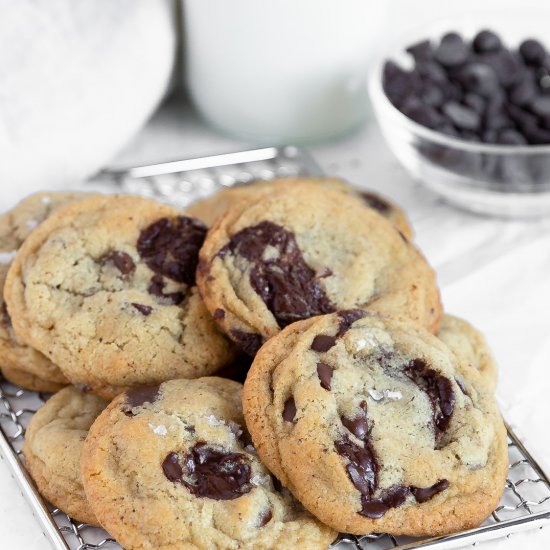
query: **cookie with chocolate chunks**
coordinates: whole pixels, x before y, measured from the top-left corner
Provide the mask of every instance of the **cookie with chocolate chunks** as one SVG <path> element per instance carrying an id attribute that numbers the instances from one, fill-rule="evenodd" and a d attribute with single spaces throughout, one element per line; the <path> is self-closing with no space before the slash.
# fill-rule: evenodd
<path id="1" fill-rule="evenodd" d="M 47 357 L 18 338 L 13 329 L 9 312 L 3 297 L 3 289 L 8 270 L 20 247 L 33 230 L 56 210 L 64 205 L 81 200 L 89 195 L 85 193 L 73 192 L 44 192 L 30 195 L 0 217 L 0 367 L 5 378 L 11 382 L 29 390 L 53 392 L 60 389 L 69 382 L 58 367 Z"/>
<path id="2" fill-rule="evenodd" d="M 53 361 L 73 384 L 87 385 L 97 394 L 109 398 L 132 386 L 156 383 L 175 378 L 192 378 L 215 372 L 233 359 L 233 345 L 218 331 L 199 295 L 194 278 L 199 252 L 207 230 L 201 221 L 183 215 L 172 207 L 147 199 L 129 196 L 100 195 L 92 197 L 58 210 L 25 241 L 11 267 L 6 281 L 5 296 L 13 327 L 17 335 Z"/>
<path id="3" fill-rule="evenodd" d="M 254 197 L 233 205 L 209 231 L 200 253 L 197 282 L 207 307 L 223 330 L 249 354 L 254 355 L 262 343 L 293 322 L 347 308 L 360 308 L 411 318 L 433 331 L 437 329 L 442 311 L 434 273 L 416 247 L 384 218 L 349 195 L 306 181 L 287 181 L 257 192 Z"/>
<path id="4" fill-rule="evenodd" d="M 58 392 L 45 403 L 32 418 L 26 430 L 23 451 L 26 467 L 42 496 L 52 504 L 77 521 L 95 525 L 99 524 L 88 503 L 82 485 L 80 459 L 85 437 L 94 421 L 108 404 L 104 400 L 89 393 L 84 393 L 70 386 Z"/>
<path id="5" fill-rule="evenodd" d="M 371 208 L 390 221 L 407 239 L 411 240 L 413 236 L 413 230 L 403 210 L 396 204 L 387 198 L 371 190 L 354 186 L 341 179 L 325 177 L 300 177 L 298 178 L 280 178 L 267 181 L 259 180 L 222 189 L 210 197 L 200 200 L 187 208 L 186 213 L 201 220 L 210 226 L 231 206 L 241 201 L 251 198 L 256 192 L 274 188 L 281 183 L 299 184 L 303 182 L 314 183 L 322 188 L 340 191 L 357 199 L 363 204 Z"/>
<path id="6" fill-rule="evenodd" d="M 336 537 L 336 532 L 322 524 L 299 505 L 287 490 L 281 489 L 259 459 L 246 431 L 241 404 L 242 385 L 236 382 L 215 377 L 168 381 L 159 386 L 130 391 L 117 397 L 99 417 L 88 434 L 82 454 L 82 471 L 85 490 L 91 506 L 103 526 L 127 550 L 167 548 L 228 549 L 239 548 L 244 550 L 290 548 L 326 549 Z"/>
<path id="7" fill-rule="evenodd" d="M 256 355 L 244 386 L 243 405 L 247 425 L 261 460 L 312 514 L 335 529 L 356 534 L 387 532 L 394 535 L 435 536 L 478 526 L 493 511 L 503 492 L 508 464 L 506 431 L 493 396 L 478 371 L 459 359 L 443 342 L 417 324 L 408 321 L 386 318 L 358 310 L 347 310 L 295 323 L 267 342 Z"/>

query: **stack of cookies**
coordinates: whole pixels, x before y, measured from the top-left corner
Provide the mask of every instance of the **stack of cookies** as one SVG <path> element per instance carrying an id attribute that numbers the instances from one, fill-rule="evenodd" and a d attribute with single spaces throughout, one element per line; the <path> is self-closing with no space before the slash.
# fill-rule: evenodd
<path id="1" fill-rule="evenodd" d="M 496 368 L 483 336 L 463 320 L 444 314 L 434 272 L 413 242 L 413 232 L 402 210 L 382 197 L 356 189 L 339 180 L 302 178 L 250 184 L 225 190 L 183 212 L 165 204 L 133 196 L 62 193 L 33 195 L 0 218 L 0 282 L 4 287 L 0 316 L 0 365 L 5 378 L 29 390 L 56 392 L 34 416 L 26 433 L 24 453 L 27 468 L 45 498 L 77 520 L 103 527 L 127 549 L 225 549 L 328 548 L 340 532 L 421 536 L 444 534 L 477 526 L 492 512 L 503 492 L 508 464 L 506 432 L 495 401 Z"/>

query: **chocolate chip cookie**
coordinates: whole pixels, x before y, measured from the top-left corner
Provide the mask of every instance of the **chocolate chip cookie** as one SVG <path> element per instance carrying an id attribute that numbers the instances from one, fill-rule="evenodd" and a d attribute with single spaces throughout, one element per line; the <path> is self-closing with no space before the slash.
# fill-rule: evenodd
<path id="1" fill-rule="evenodd" d="M 0 363 L 1 372 L 9 381 L 29 390 L 53 392 L 58 390 L 69 382 L 56 365 L 45 356 L 22 342 L 15 334 L 3 296 L 3 289 L 8 270 L 19 248 L 32 231 L 53 212 L 61 206 L 85 198 L 88 194 L 75 192 L 56 192 L 52 193 L 38 193 L 28 197 L 0 217 Z"/>
<path id="2" fill-rule="evenodd" d="M 97 520 L 91 509 L 85 496 L 81 478 L 80 458 L 85 438 L 93 422 L 105 407 L 107 403 L 98 397 L 88 393 L 83 393 L 72 387 L 66 387 L 49 399 L 32 418 L 26 431 L 23 451 L 25 458 L 25 465 L 41 494 L 51 503 L 62 510 L 76 521 L 97 525 Z"/>
<path id="3" fill-rule="evenodd" d="M 460 318 L 446 314 L 443 317 L 438 336 L 460 359 L 479 372 L 482 380 L 486 383 L 488 388 L 494 391 L 498 380 L 498 372 L 496 364 L 490 349 L 484 336 L 468 322 Z"/>
<path id="4" fill-rule="evenodd" d="M 358 199 L 364 204 L 373 209 L 386 218 L 408 239 L 412 239 L 413 231 L 403 210 L 393 202 L 375 192 L 355 187 L 340 179 L 334 178 L 284 178 L 268 181 L 259 180 L 248 184 L 237 185 L 220 190 L 212 196 L 197 202 L 187 208 L 186 213 L 201 220 L 210 227 L 232 204 L 248 199 L 257 191 L 272 188 L 280 183 L 291 183 L 299 184 L 304 181 L 314 183 L 324 188 L 343 192 Z"/>
<path id="5" fill-rule="evenodd" d="M 215 377 L 197 379 L 168 381 L 157 387 L 140 388 L 118 396 L 99 417 L 89 432 L 82 455 L 82 467 L 84 486 L 90 503 L 100 522 L 127 550 L 143 549 L 263 549 L 294 548 L 325 549 L 337 534 L 305 512 L 286 490 L 278 490 L 275 481 L 260 462 L 245 430 L 241 404 L 241 384 Z"/>
<path id="6" fill-rule="evenodd" d="M 265 341 L 293 322 L 345 308 L 359 307 L 413 319 L 432 330 L 437 330 L 441 313 L 441 306 L 434 273 L 418 250 L 388 221 L 350 196 L 338 191 L 323 189 L 312 182 L 281 183 L 234 205 L 218 221 L 209 232 L 200 253 L 197 282 L 208 309 L 226 333 L 252 356 Z"/>
<path id="7" fill-rule="evenodd" d="M 58 365 L 73 384 L 86 386 L 99 395 L 109 398 L 134 385 L 155 383 L 174 378 L 191 378 L 214 372 L 230 361 L 233 355 L 233 346 L 216 328 L 195 287 L 195 271 L 206 228 L 200 221 L 182 215 L 172 207 L 139 197 L 110 195 L 92 197 L 59 210 L 37 228 L 22 246 L 8 273 L 5 295 L 14 328 L 19 337 L 43 353 Z"/>
<path id="8" fill-rule="evenodd" d="M 478 373 L 469 367 L 468 375 L 463 377 L 460 362 L 446 345 L 417 324 L 368 314 L 360 310 L 347 310 L 293 324 L 265 344 L 256 356 L 245 383 L 243 401 L 246 422 L 261 460 L 304 505 L 323 522 L 338 530 L 354 533 L 384 532 L 414 536 L 439 535 L 477 526 L 493 511 L 503 491 L 508 467 L 506 431 L 492 394 L 481 381 Z"/>

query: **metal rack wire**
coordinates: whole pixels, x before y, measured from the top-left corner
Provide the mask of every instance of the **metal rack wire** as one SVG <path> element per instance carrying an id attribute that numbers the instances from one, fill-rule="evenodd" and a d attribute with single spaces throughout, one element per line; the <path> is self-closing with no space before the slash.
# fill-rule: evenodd
<path id="1" fill-rule="evenodd" d="M 269 148 L 140 167 L 123 170 L 107 170 L 98 175 L 94 183 L 127 192 L 141 194 L 174 203 L 182 207 L 223 187 L 247 183 L 253 180 L 304 175 L 322 175 L 321 170 L 306 152 L 294 147 Z M 518 531 L 543 526 L 550 520 L 550 480 L 511 429 L 508 427 L 509 474 L 500 504 L 482 526 L 471 530 L 432 539 L 416 539 L 379 534 L 361 536 L 341 535 L 333 546 L 333 550 L 374 550 L 426 548 L 453 548 L 511 534 Z M 28 421 L 49 396 L 24 390 L 7 382 L 0 377 L 0 455 L 7 463 L 48 539 L 56 550 L 120 550 L 120 546 L 101 529 L 72 521 L 67 515 L 42 500 L 24 467 L 24 458 L 21 451 Z"/>

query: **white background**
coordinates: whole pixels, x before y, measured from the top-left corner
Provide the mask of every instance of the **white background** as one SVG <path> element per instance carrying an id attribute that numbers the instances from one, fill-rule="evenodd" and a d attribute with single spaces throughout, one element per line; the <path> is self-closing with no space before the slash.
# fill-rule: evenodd
<path id="1" fill-rule="evenodd" d="M 335 144 L 312 148 L 315 157 L 329 174 L 342 176 L 357 184 L 380 190 L 402 204 L 409 213 L 416 230 L 416 240 L 438 273 L 446 310 L 466 318 L 484 332 L 492 346 L 500 368 L 498 397 L 505 416 L 545 468 L 550 472 L 550 440 L 548 436 L 550 385 L 550 228 L 548 221 L 512 222 L 482 218 L 459 211 L 442 203 L 412 182 L 393 157 L 371 121 L 363 130 Z M 235 140 L 220 136 L 206 126 L 186 107 L 173 102 L 154 117 L 149 125 L 117 159 L 118 164 L 138 164 L 235 150 L 248 146 Z M 49 547 L 5 466 L 0 462 L 0 550 L 37 550 Z M 506 2 L 464 0 L 446 8 L 439 2 L 399 2 L 394 33 L 405 21 L 411 24 L 433 16 L 430 10 L 436 8 L 439 16 L 444 8 L 457 14 L 473 6 L 505 8 Z M 522 546 L 533 550 L 550 548 L 550 527 L 534 532 L 518 534 L 507 540 L 482 544 L 483 548 L 514 549 Z M 531 0 L 520 3 L 527 9 L 544 3 Z M 11 207 L 0 199 L 0 210 Z"/>

